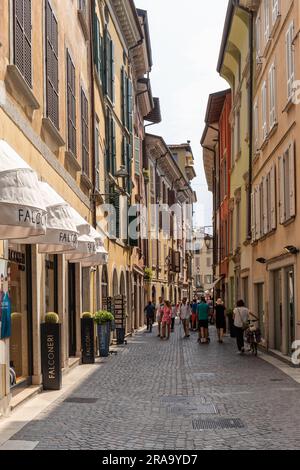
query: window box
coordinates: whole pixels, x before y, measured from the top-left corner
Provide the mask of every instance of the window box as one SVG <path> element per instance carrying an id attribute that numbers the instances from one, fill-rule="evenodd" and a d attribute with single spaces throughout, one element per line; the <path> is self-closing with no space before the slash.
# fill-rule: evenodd
<path id="1" fill-rule="evenodd" d="M 273 136 L 276 132 L 278 128 L 278 122 L 275 122 L 272 126 L 268 134 L 268 139 Z"/>
<path id="2" fill-rule="evenodd" d="M 63 147 L 65 144 L 65 142 L 60 133 L 53 123 L 50 118 L 46 117 L 45 116 L 42 120 L 42 126 L 52 138 L 56 143 L 58 147 Z"/>
<path id="3" fill-rule="evenodd" d="M 23 77 L 20 72 L 17 66 L 13 65 L 7 65 L 7 72 L 6 79 L 7 83 L 12 85 L 15 90 L 25 98 L 26 103 L 31 109 L 36 110 L 40 108 L 39 103 L 35 97 L 32 90 Z"/>
<path id="4" fill-rule="evenodd" d="M 81 166 L 74 154 L 70 151 L 68 149 L 65 153 L 66 160 L 76 171 L 80 171 L 81 170 Z"/>
<path id="5" fill-rule="evenodd" d="M 288 100 L 282 112 L 285 113 L 285 112 L 288 113 L 295 104 L 294 99 L 295 97 L 294 92 L 293 94 Z"/>

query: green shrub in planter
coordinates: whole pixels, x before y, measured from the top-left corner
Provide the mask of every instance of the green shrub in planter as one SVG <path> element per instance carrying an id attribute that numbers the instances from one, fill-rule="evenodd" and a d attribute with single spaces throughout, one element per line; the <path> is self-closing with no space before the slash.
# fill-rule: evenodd
<path id="1" fill-rule="evenodd" d="M 94 317 L 94 315 L 90 312 L 83 312 L 81 318 L 84 319 L 93 319 Z"/>
<path id="2" fill-rule="evenodd" d="M 58 324 L 59 322 L 59 318 L 58 314 L 53 312 L 50 312 L 45 315 L 45 323 L 50 324 Z"/>
<path id="3" fill-rule="evenodd" d="M 146 281 L 151 281 L 153 277 L 153 272 L 151 268 L 145 268 L 144 273 L 144 277 Z"/>
<path id="4" fill-rule="evenodd" d="M 101 311 L 96 312 L 94 318 L 95 323 L 98 325 L 114 321 L 114 316 L 110 312 L 103 310 L 99 310 Z"/>

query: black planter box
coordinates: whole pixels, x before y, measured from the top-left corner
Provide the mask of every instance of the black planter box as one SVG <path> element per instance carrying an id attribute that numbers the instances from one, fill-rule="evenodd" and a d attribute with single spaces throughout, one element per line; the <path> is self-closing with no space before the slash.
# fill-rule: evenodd
<path id="1" fill-rule="evenodd" d="M 55 324 L 43 323 L 41 326 L 41 352 L 42 368 L 43 386 L 44 390 L 60 390 L 62 385 L 61 355 L 61 324 Z"/>
<path id="2" fill-rule="evenodd" d="M 95 359 L 94 338 L 95 338 L 94 331 L 94 320 L 91 318 L 81 318 L 81 338 L 82 360 L 82 364 L 91 364 L 95 363 Z"/>
<path id="3" fill-rule="evenodd" d="M 117 341 L 117 345 L 123 345 L 125 341 L 125 328 L 117 328 L 116 331 Z"/>
<path id="4" fill-rule="evenodd" d="M 105 323 L 97 325 L 98 344 L 100 357 L 108 357 L 109 355 L 110 337 L 111 327 L 111 323 L 110 321 Z"/>

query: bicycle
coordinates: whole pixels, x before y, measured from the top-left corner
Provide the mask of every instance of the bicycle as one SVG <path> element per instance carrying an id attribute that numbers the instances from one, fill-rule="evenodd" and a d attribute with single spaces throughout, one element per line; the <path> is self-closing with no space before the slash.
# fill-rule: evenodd
<path id="1" fill-rule="evenodd" d="M 257 321 L 258 323 L 258 318 L 255 317 L 255 320 L 249 320 L 249 327 L 246 331 L 246 336 L 247 342 L 250 346 L 250 348 L 249 352 L 251 352 L 256 358 L 258 354 L 258 345 L 260 344 L 261 340 L 261 333 Z"/>

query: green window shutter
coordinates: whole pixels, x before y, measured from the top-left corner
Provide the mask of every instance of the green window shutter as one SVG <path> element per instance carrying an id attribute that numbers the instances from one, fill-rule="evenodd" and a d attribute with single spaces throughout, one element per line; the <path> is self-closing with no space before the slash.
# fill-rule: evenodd
<path id="1" fill-rule="evenodd" d="M 125 92 L 126 86 L 125 75 L 125 71 L 124 67 L 122 67 L 121 72 L 121 108 L 122 122 L 124 126 L 125 124 Z"/>
<path id="2" fill-rule="evenodd" d="M 105 94 L 109 94 L 109 86 L 111 78 L 111 61 L 110 57 L 111 53 L 110 39 L 109 34 L 107 30 L 107 26 L 105 27 L 104 38 L 104 51 L 105 71 Z"/>
<path id="3" fill-rule="evenodd" d="M 100 25 L 99 20 L 96 14 L 96 12 L 94 12 L 94 34 L 93 38 L 94 50 L 94 61 L 98 75 L 100 74 L 99 64 L 100 56 L 99 42 L 100 30 Z"/>
<path id="4" fill-rule="evenodd" d="M 133 129 L 133 89 L 132 82 L 129 78 L 128 81 L 128 126 L 127 126 L 130 133 L 132 133 Z"/>
<path id="5" fill-rule="evenodd" d="M 106 173 L 109 173 L 111 170 L 110 165 L 111 145 L 111 120 L 109 110 L 107 110 L 106 121 Z"/>
<path id="6" fill-rule="evenodd" d="M 126 165 L 128 172 L 129 176 L 127 179 L 127 190 L 128 194 L 131 194 L 132 190 L 132 180 L 131 167 L 131 163 L 132 159 L 131 158 L 131 154 L 132 148 L 130 142 L 127 142 L 126 149 Z"/>
<path id="7" fill-rule="evenodd" d="M 111 92 L 110 97 L 113 103 L 115 102 L 115 67 L 114 54 L 115 56 L 114 50 L 114 46 L 113 41 L 110 41 L 111 59 L 111 85 L 110 83 Z"/>
<path id="8" fill-rule="evenodd" d="M 111 118 L 111 129 L 112 133 L 111 136 L 112 140 L 111 147 L 111 164 L 110 166 L 112 175 L 115 175 L 116 171 L 116 126 L 115 122 L 113 118 Z"/>
<path id="9" fill-rule="evenodd" d="M 135 173 L 136 175 L 140 175 L 140 139 L 139 137 L 135 137 Z"/>
<path id="10" fill-rule="evenodd" d="M 133 237 L 130 236 L 130 231 L 134 229 L 135 225 L 135 223 L 134 223 L 138 216 L 138 214 L 137 207 L 135 207 L 131 206 L 130 210 L 130 214 L 128 216 L 128 229 L 129 227 L 128 236 L 128 242 L 129 246 L 134 247 L 138 247 L 139 245 L 139 238 L 135 236 Z M 132 223 L 132 227 L 131 225 Z"/>

